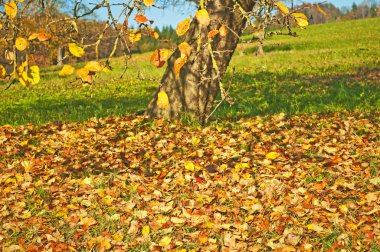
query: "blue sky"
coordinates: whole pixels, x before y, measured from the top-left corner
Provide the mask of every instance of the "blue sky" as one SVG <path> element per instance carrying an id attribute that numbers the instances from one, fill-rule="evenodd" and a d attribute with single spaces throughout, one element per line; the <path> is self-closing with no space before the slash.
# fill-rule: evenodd
<path id="1" fill-rule="evenodd" d="M 151 8 L 145 13 L 148 18 L 154 21 L 153 27 L 157 26 L 158 27 L 166 26 L 167 25 L 171 25 L 175 28 L 178 22 L 188 17 L 194 13 L 194 9 L 189 5 L 183 5 L 175 7 L 168 7 L 163 10 L 155 8 Z M 329 0 L 329 2 L 340 8 L 344 6 L 351 7 L 354 1 L 355 3 L 360 4 L 362 0 Z M 308 0 L 302 1 L 298 0 L 294 0 L 295 4 L 300 4 L 304 2 L 309 3 L 314 3 L 323 2 L 323 0 Z M 106 19 L 107 15 L 105 11 L 103 11 L 98 13 L 98 18 L 102 20 Z M 118 8 L 114 8 L 115 13 L 120 13 L 120 9 L 119 11 Z M 284 3 L 289 3 L 291 0 L 283 0 Z M 131 19 L 129 24 L 133 25 L 134 23 Z M 110 2 L 116 2 L 111 0 Z M 118 2 L 124 2 L 119 0 Z"/>

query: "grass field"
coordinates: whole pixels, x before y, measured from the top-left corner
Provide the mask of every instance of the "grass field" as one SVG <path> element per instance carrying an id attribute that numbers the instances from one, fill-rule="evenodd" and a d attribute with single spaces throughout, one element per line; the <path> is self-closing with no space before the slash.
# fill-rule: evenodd
<path id="1" fill-rule="evenodd" d="M 367 112 L 378 111 L 380 107 L 380 44 L 378 39 L 380 35 L 380 18 L 342 22 L 311 26 L 304 30 L 297 30 L 299 37 L 276 36 L 267 41 L 265 46 L 266 56 L 254 57 L 255 44 L 242 43 L 236 52 L 225 79 L 225 86 L 229 81 L 232 83 L 231 94 L 235 101 L 234 106 L 223 104 L 213 118 L 224 119 L 234 119 L 247 116 L 269 114 L 284 112 L 288 114 L 344 112 Z M 114 70 L 110 75 L 103 74 L 93 86 L 83 86 L 77 83 L 72 83 L 75 77 L 59 78 L 57 74 L 58 68 L 43 69 L 43 78 L 39 84 L 29 89 L 24 88 L 18 84 L 12 86 L 9 90 L 0 93 L 0 125 L 9 124 L 15 125 L 28 123 L 41 124 L 50 121 L 80 121 L 95 117 L 103 117 L 111 115 L 122 115 L 142 112 L 156 89 L 164 69 L 156 69 L 149 64 L 149 53 L 135 56 L 124 76 L 120 78 L 123 68 L 121 59 L 114 59 Z M 144 76 L 144 80 L 138 79 L 138 71 Z M 0 87 L 5 87 L 6 83 L 0 83 Z M 232 75 L 232 67 L 236 68 Z"/>

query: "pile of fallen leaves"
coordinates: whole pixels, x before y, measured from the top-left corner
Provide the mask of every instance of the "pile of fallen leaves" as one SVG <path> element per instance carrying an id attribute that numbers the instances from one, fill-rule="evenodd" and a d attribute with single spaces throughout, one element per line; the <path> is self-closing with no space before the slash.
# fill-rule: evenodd
<path id="1" fill-rule="evenodd" d="M 283 251 L 348 250 L 379 251 L 380 245 L 380 114 L 371 115 L 291 116 L 279 115 L 246 119 L 233 123 L 226 122 L 203 128 L 199 128 L 161 120 L 149 122 L 143 117 L 95 119 L 81 123 L 52 123 L 40 126 L 0 126 L 0 247 L 4 251 L 90 251 L 264 251 L 268 250 Z"/>

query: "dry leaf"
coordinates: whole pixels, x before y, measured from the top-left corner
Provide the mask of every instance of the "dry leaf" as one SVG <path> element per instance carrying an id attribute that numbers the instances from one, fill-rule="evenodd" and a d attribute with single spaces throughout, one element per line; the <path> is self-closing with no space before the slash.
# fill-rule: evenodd
<path id="1" fill-rule="evenodd" d="M 190 26 L 190 18 L 188 18 L 178 23 L 176 30 L 177 35 L 180 36 L 184 35 L 188 30 Z"/>

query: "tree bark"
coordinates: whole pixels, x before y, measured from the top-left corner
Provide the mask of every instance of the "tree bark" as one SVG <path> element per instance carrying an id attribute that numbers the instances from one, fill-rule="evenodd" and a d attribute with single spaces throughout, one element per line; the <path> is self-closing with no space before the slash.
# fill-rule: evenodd
<path id="1" fill-rule="evenodd" d="M 210 16 L 211 21 L 208 27 L 200 25 L 195 18 L 192 21 L 189 29 L 186 34 L 185 41 L 192 47 L 192 52 L 186 64 L 182 67 L 179 77 L 176 77 L 173 69 L 175 60 L 181 56 L 178 48 L 169 59 L 167 68 L 162 80 L 159 88 L 147 108 L 146 114 L 151 117 L 160 117 L 177 118 L 184 114 L 190 114 L 195 115 L 203 124 L 211 111 L 214 102 L 220 90 L 220 84 L 235 50 L 246 21 L 239 8 L 234 8 L 236 0 L 216 0 L 212 1 L 208 1 L 206 8 Z M 213 52 L 209 51 L 208 36 L 208 32 L 212 30 L 218 30 L 223 23 L 228 27 L 226 37 L 215 35 L 210 43 Z M 165 91 L 168 96 L 170 105 L 164 109 L 157 107 L 157 96 L 160 91 Z M 251 11 L 256 1 L 244 0 L 246 1 L 238 1 L 242 8 L 246 11 Z M 213 57 L 214 57 L 217 67 L 213 67 Z"/>

